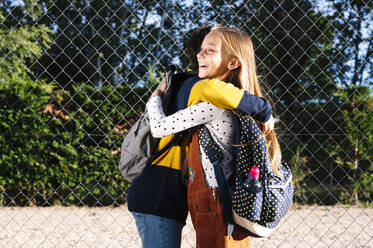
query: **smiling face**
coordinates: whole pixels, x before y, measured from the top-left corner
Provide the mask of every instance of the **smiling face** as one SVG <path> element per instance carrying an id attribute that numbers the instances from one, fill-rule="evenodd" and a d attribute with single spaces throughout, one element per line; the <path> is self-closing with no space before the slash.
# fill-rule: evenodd
<path id="1" fill-rule="evenodd" d="M 200 52 L 197 54 L 197 58 L 199 66 L 198 75 L 201 78 L 216 78 L 220 80 L 224 80 L 226 78 L 230 71 L 228 68 L 229 59 L 226 51 L 223 46 L 223 42 L 218 32 L 216 31 L 211 31 L 204 39 L 201 48 Z"/>

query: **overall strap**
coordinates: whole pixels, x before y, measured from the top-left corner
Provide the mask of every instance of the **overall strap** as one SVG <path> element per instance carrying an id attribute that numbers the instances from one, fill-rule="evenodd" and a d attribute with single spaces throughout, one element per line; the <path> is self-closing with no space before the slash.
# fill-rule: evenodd
<path id="1" fill-rule="evenodd" d="M 200 189 L 201 185 L 206 186 L 205 180 L 200 157 L 200 153 L 198 139 L 197 132 L 194 132 L 190 146 L 189 156 L 188 161 L 188 172 L 189 178 L 188 191 L 192 190 L 192 191 Z"/>

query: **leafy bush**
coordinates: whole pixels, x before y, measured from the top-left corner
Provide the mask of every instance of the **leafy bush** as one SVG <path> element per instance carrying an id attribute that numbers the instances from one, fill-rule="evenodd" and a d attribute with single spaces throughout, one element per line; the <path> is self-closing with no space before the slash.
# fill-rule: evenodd
<path id="1" fill-rule="evenodd" d="M 13 205 L 19 206 L 34 205 L 42 206 L 55 204 L 72 205 L 99 205 L 119 204 L 124 202 L 123 192 L 127 189 L 128 185 L 121 176 L 117 166 L 120 155 L 120 148 L 123 137 L 143 108 L 150 91 L 159 80 L 154 73 L 150 73 L 146 81 L 151 82 L 141 87 L 119 86 L 104 85 L 100 91 L 95 87 L 87 84 L 78 84 L 69 92 L 50 83 L 33 79 L 26 62 L 32 62 L 42 55 L 43 48 L 48 49 L 51 42 L 48 35 L 51 31 L 42 25 L 38 27 L 21 27 L 10 30 L 0 28 L 0 97 L 0 167 L 0 205 L 6 206 Z M 0 22 L 5 19 L 0 12 Z"/>
<path id="2" fill-rule="evenodd" d="M 54 89 L 50 84 L 36 83 L 30 80 L 23 83 L 15 84 L 10 84 L 0 89 L 3 103 L 0 108 L 0 133 L 5 134 L 0 137 L 1 154 L 0 161 L 2 168 L 0 175 L 0 186 L 4 194 L 0 201 L 0 205 L 49 205 L 53 204 L 76 205 L 98 205 L 119 204 L 124 201 L 123 192 L 127 189 L 128 185 L 121 176 L 117 166 L 120 155 L 120 147 L 125 130 L 117 128 L 143 109 L 144 103 L 137 99 L 147 99 L 147 88 L 131 88 L 127 86 L 114 87 L 109 85 L 104 86 L 100 92 L 93 86 L 84 84 L 75 87 L 73 93 Z"/>

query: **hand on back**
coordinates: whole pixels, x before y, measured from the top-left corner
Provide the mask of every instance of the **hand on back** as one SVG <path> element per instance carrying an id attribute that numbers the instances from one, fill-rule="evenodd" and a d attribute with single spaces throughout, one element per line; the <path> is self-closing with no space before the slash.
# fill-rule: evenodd
<path id="1" fill-rule="evenodd" d="M 161 87 L 157 89 L 153 92 L 151 96 L 153 97 L 154 96 L 162 96 L 164 93 L 167 87 L 167 81 L 168 80 L 164 79 L 163 80 L 161 83 Z"/>
<path id="2" fill-rule="evenodd" d="M 262 123 L 262 129 L 261 127 L 262 133 L 262 134 L 266 136 L 267 135 L 274 129 L 274 119 L 272 115 L 271 115 L 270 119 L 266 122 Z"/>

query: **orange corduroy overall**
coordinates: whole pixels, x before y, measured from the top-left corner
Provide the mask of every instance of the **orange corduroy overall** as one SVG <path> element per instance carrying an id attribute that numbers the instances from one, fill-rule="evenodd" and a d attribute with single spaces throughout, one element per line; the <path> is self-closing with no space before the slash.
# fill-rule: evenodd
<path id="1" fill-rule="evenodd" d="M 188 206 L 193 224 L 196 231 L 196 248 L 238 248 L 249 247 L 249 236 L 241 232 L 236 227 L 234 230 L 232 235 L 228 237 L 228 227 L 223 215 L 223 207 L 220 202 L 218 188 L 213 189 L 206 186 L 205 180 L 201 164 L 197 133 L 195 132 L 193 135 L 189 153 L 188 168 L 189 175 L 188 194 Z"/>

